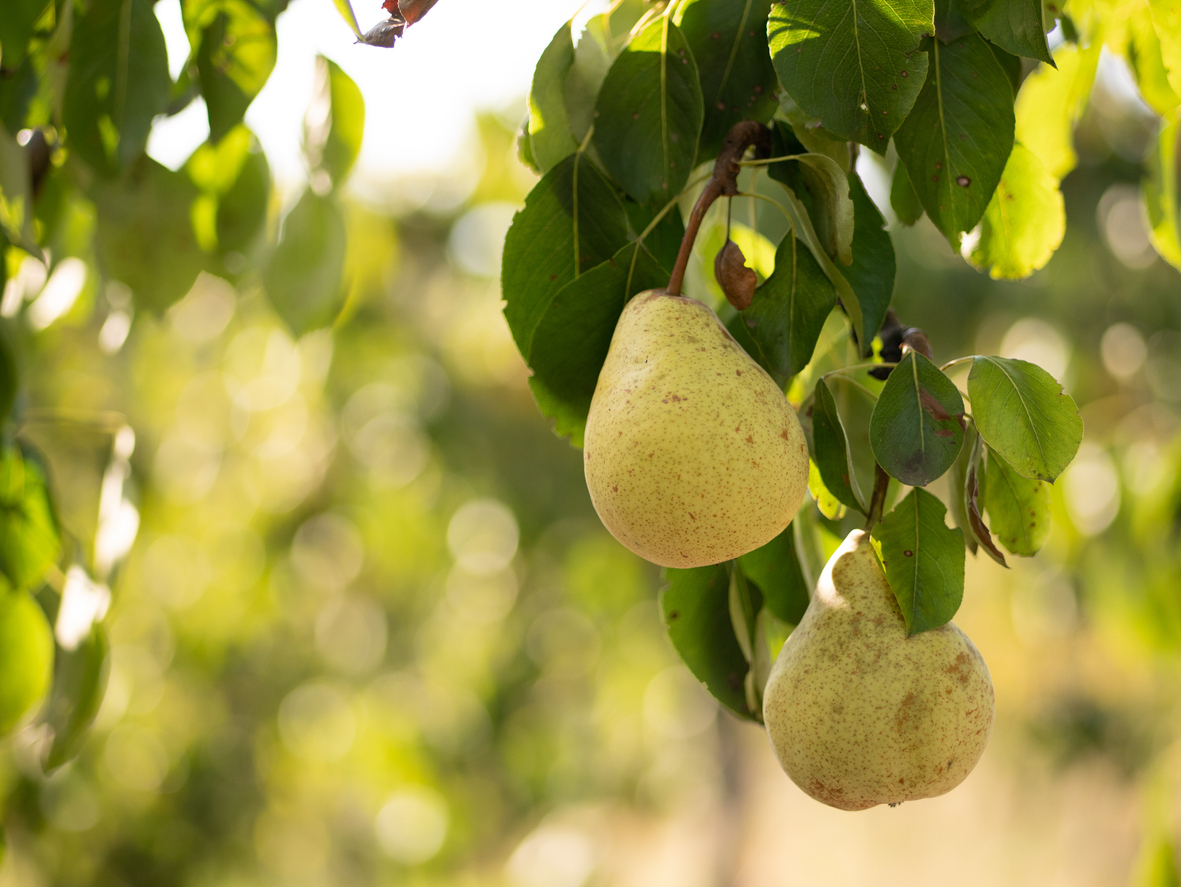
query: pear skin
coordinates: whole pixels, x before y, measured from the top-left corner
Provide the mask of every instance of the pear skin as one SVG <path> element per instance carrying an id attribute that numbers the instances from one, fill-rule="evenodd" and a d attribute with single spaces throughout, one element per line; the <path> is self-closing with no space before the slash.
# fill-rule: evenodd
<path id="1" fill-rule="evenodd" d="M 764 718 L 771 744 L 782 767 L 801 790 L 824 803 L 847 811 L 941 795 L 960 784 L 976 765 L 988 741 L 994 718 L 994 694 L 988 669 L 972 641 L 952 623 L 908 638 L 902 614 L 866 531 L 853 531 L 829 560 L 803 619 L 786 641 L 772 669 L 764 694 Z"/>
<path id="2" fill-rule="evenodd" d="M 712 310 L 699 301 L 650 290 L 631 299 L 620 317 L 591 402 L 584 438 L 584 470 L 592 501 L 605 526 L 622 544 L 648 560 L 666 567 L 687 568 L 719 563 L 760 547 L 784 531 L 803 501 L 808 477 L 807 445 L 798 418 L 778 385 L 733 339 Z"/>

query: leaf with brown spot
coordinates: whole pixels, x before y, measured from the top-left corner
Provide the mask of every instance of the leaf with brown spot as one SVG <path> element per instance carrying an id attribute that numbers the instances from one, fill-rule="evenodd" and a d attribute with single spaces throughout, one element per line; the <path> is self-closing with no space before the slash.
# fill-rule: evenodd
<path id="1" fill-rule="evenodd" d="M 991 531 L 984 521 L 979 504 L 981 496 L 979 478 L 979 472 L 982 465 L 983 445 L 979 436 L 974 434 L 974 442 L 968 464 L 964 494 L 968 523 L 967 533 L 996 561 L 1003 566 L 1008 566 L 1004 556 L 993 540 Z"/>

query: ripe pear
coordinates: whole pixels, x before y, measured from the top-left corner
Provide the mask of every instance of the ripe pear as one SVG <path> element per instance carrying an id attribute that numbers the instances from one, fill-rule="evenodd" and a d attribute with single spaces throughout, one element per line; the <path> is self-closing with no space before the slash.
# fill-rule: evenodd
<path id="1" fill-rule="evenodd" d="M 909 637 L 897 601 L 865 531 L 853 531 L 829 560 L 805 616 L 783 646 L 769 676 L 764 695 L 764 720 L 778 761 L 797 786 L 817 800 L 840 809 L 855 810 L 941 795 L 961 783 L 978 762 L 990 737 L 994 714 L 994 696 L 988 668 L 971 640 L 952 623 Z"/>
<path id="2" fill-rule="evenodd" d="M 808 479 L 808 447 L 795 411 L 779 387 L 734 340 L 711 309 L 699 301 L 654 290 L 639 294 L 627 304 L 618 322 L 591 403 L 584 438 L 584 470 L 592 501 L 605 526 L 620 542 L 640 556 L 666 567 L 687 568 L 723 562 L 767 544 L 787 527 L 803 501 Z"/>

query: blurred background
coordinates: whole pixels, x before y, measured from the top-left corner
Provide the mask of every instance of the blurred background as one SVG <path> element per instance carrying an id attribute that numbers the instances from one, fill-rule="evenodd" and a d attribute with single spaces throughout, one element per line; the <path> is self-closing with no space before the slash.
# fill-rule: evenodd
<path id="1" fill-rule="evenodd" d="M 0 757 L 6 850 L 0 886 L 503 885 L 507 887 L 787 887 L 797 885 L 1175 885 L 1181 777 L 1181 277 L 1151 249 L 1136 182 L 1159 121 L 1137 97 L 1126 70 L 1107 59 L 1075 141 L 1081 164 L 1065 181 L 1067 238 L 1047 268 L 1024 283 L 998 283 L 970 269 L 928 222 L 892 229 L 899 262 L 895 309 L 930 335 L 937 361 L 976 352 L 1035 360 L 1066 384 L 1087 422 L 1084 449 L 1054 489 L 1055 525 L 1046 550 L 1006 571 L 984 557 L 969 558 L 967 594 L 957 620 L 986 657 L 997 689 L 997 726 L 983 761 L 960 788 L 941 798 L 849 815 L 809 800 L 780 771 L 760 730 L 723 714 L 676 659 L 657 616 L 658 570 L 619 546 L 598 524 L 582 479 L 581 454 L 553 435 L 531 400 L 524 367 L 500 314 L 499 259 L 504 231 L 536 178 L 517 158 L 516 138 L 534 60 L 579 3 L 536 0 L 508 13 L 471 0 L 445 0 L 389 53 L 358 46 L 328 0 L 295 0 L 279 20 L 279 66 L 247 116 L 276 178 L 269 223 L 276 226 L 308 179 L 298 149 L 318 51 L 332 58 L 360 84 L 368 110 L 364 148 L 346 194 L 348 299 L 335 326 L 294 339 L 269 305 L 246 255 L 235 285 L 208 273 L 164 315 L 124 315 L 79 272 L 49 279 L 31 262 L 10 283 L 3 302 L 16 320 L 28 402 L 21 436 L 45 453 L 67 531 L 91 541 L 109 464 L 130 462 L 122 516 L 136 543 L 112 580 L 110 685 L 84 753 L 50 778 L 40 772 L 36 731 L 18 733 Z M 159 123 L 148 151 L 164 165 L 179 169 L 207 135 L 201 114 Z M 172 60 L 188 55 L 177 0 L 158 2 Z M 889 167 L 866 157 L 859 166 L 886 213 Z M 96 221 L 77 212 L 69 223 L 84 237 Z M 384 15 L 358 6 L 363 29 Z"/>

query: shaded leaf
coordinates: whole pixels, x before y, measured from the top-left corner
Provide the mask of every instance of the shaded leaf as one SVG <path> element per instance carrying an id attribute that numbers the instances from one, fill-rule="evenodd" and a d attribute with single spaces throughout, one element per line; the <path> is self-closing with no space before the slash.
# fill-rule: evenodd
<path id="1" fill-rule="evenodd" d="M 165 43 L 161 27 L 148 0 L 94 0 L 74 27 L 69 50 L 69 67 L 61 111 L 73 150 L 99 172 L 112 176 L 129 169 L 144 151 L 153 119 L 168 107 L 171 87 Z"/>
<path id="2" fill-rule="evenodd" d="M 572 445 L 581 447 L 586 419 L 602 365 L 606 358 L 618 319 L 630 297 L 640 292 L 666 286 L 669 275 L 646 250 L 630 243 L 618 251 L 615 256 L 578 277 L 558 291 L 540 319 L 527 362 L 534 373 L 528 383 L 543 414 L 556 420 L 556 434 L 570 437 Z"/>
<path id="3" fill-rule="evenodd" d="M 978 433 L 1020 476 L 1052 482 L 1070 464 L 1082 440 L 1083 424 L 1073 400 L 1050 374 L 1036 365 L 1020 360 L 989 356 L 978 356 L 973 359 L 968 381 L 968 392 Z"/>
<path id="4" fill-rule="evenodd" d="M 772 0 L 690 0 L 676 9 L 677 23 L 693 55 L 698 69 L 704 105 L 704 118 L 699 149 L 700 158 L 712 158 L 718 153 L 725 136 L 734 125 L 742 120 L 770 121 L 777 107 L 777 80 L 769 56 L 766 24 Z"/>
<path id="5" fill-rule="evenodd" d="M 607 261 L 627 242 L 627 220 L 623 207 L 611 186 L 593 164 L 582 155 L 574 154 L 547 173 L 528 195 L 523 209 L 516 214 L 505 239 L 501 277 L 506 319 L 519 349 L 524 356 L 530 353 L 535 328 L 557 292 L 581 273 Z"/>
<path id="6" fill-rule="evenodd" d="M 915 488 L 873 529 L 871 534 L 890 585 L 900 606 L 909 636 L 940 627 L 951 620 L 961 604 L 964 586 L 966 552 L 962 531 L 947 527 L 943 519 L 947 509 L 937 497 L 920 488 Z"/>
<path id="7" fill-rule="evenodd" d="M 702 98 L 695 62 L 680 30 L 665 17 L 659 17 L 633 37 L 607 73 L 596 101 L 594 143 L 607 171 L 637 202 L 667 201 L 682 189 L 694 164 L 703 118 Z"/>
<path id="8" fill-rule="evenodd" d="M 825 129 L 841 138 L 857 141 L 884 155 L 890 136 L 896 131 L 915 103 L 928 69 L 927 53 L 918 51 L 921 37 L 934 31 L 934 4 L 920 0 L 862 0 L 831 3 L 824 0 L 802 0 L 796 4 L 773 4 L 768 23 L 768 36 L 773 63 L 780 82 L 803 111 L 820 120 Z"/>
<path id="9" fill-rule="evenodd" d="M 868 502 L 862 491 L 853 462 L 853 458 L 843 421 L 834 398 L 824 378 L 817 380 L 814 396 L 812 415 L 812 439 L 814 451 L 812 455 L 825 486 L 832 495 L 849 507 L 865 513 Z"/>
<path id="10" fill-rule="evenodd" d="M 170 170 L 145 156 L 123 180 L 97 183 L 92 193 L 98 216 L 96 231 L 97 259 L 108 276 L 125 284 L 133 291 L 138 308 L 162 312 L 185 295 L 207 263 L 196 239 L 190 209 L 200 193 L 187 176 Z"/>
<path id="11" fill-rule="evenodd" d="M 659 597 L 663 620 L 671 642 L 688 668 L 719 702 L 741 718 L 754 719 L 747 705 L 744 682 L 750 667 L 734 632 L 729 613 L 730 576 L 725 563 L 687 570 L 664 569 L 665 584 Z"/>
<path id="12" fill-rule="evenodd" d="M 977 35 L 969 35 L 943 47 L 938 40 L 930 42 L 932 62 L 923 90 L 908 117 L 895 136 L 895 144 L 924 210 L 956 250 L 962 233 L 970 230 L 979 222 L 998 183 L 1013 145 L 1014 122 L 1013 95 L 1009 79 L 986 43 Z"/>
<path id="13" fill-rule="evenodd" d="M 1051 524 L 1051 496 L 1049 484 L 1020 476 L 998 455 L 989 448 L 988 452 L 984 501 L 992 531 L 1004 547 L 1012 554 L 1023 557 L 1031 557 L 1041 549 L 1049 535 Z"/>
<path id="14" fill-rule="evenodd" d="M 915 351 L 908 351 L 889 376 L 879 396 L 870 424 L 870 438 L 876 460 L 887 473 L 908 485 L 924 486 L 945 473 L 956 460 L 964 440 L 964 404 L 957 388 L 929 359 Z"/>
<path id="15" fill-rule="evenodd" d="M 1068 45 L 1060 47 L 1054 54 L 1057 70 L 1043 64 L 1025 79 L 1016 98 L 1015 109 L 1015 135 L 1017 140 L 1040 159 L 1050 173 L 1060 180 L 1077 165 L 1077 156 L 1073 144 L 1073 129 L 1088 99 L 1095 76 L 1101 45 L 1097 42 L 1085 50 Z"/>
<path id="16" fill-rule="evenodd" d="M 15 70 L 23 59 L 29 41 L 33 34 L 38 21 L 49 6 L 49 0 L 5 0 L 4 10 L 0 18 L 0 52 L 6 69 Z"/>
<path id="17" fill-rule="evenodd" d="M 51 773 L 77 756 L 85 743 L 105 695 L 110 669 L 109 644 L 105 631 L 101 625 L 95 624 L 87 638 L 73 651 L 58 651 L 52 692 L 46 706 L 44 718 L 52 737 L 44 752 L 43 767 L 46 773 Z"/>
<path id="18" fill-rule="evenodd" d="M 837 301 L 835 289 L 807 250 L 801 248 L 798 239 L 789 232 L 780 244 L 776 252 L 774 273 L 755 292 L 751 306 L 741 314 L 742 321 L 756 349 L 759 362 L 781 384 L 804 368 L 811 358 L 825 321 Z"/>
<path id="19" fill-rule="evenodd" d="M 343 278 L 347 243 L 345 220 L 334 196 L 319 196 L 309 189 L 305 191 L 284 221 L 279 241 L 263 272 L 263 282 L 271 304 L 295 336 L 332 324 L 344 303 L 345 289 Z"/>
<path id="20" fill-rule="evenodd" d="M 365 124 L 365 106 L 361 92 L 352 79 L 333 61 L 318 55 L 314 98 L 305 123 L 305 150 L 311 168 L 326 173 L 333 186 L 339 186 L 345 181 L 359 154 Z"/>
<path id="21" fill-rule="evenodd" d="M 528 99 L 529 115 L 528 121 L 531 155 L 539 171 L 547 171 L 579 148 L 571 131 L 566 109 L 566 80 L 574 61 L 575 53 L 570 24 L 566 23 L 557 32 L 540 58 L 535 70 Z"/>
<path id="22" fill-rule="evenodd" d="M 739 557 L 738 564 L 747 579 L 759 589 L 765 606 L 778 618 L 792 625 L 798 624 L 809 603 L 810 592 L 801 568 L 795 547 L 793 527 L 789 526 L 778 536 L 763 546 Z"/>
<path id="23" fill-rule="evenodd" d="M 977 267 L 988 268 L 993 279 L 1019 279 L 1028 276 L 1046 264 L 1062 241 L 1066 225 L 1064 201 L 1057 182 L 1037 157 L 1018 143 L 1014 147 L 999 184 L 983 217 L 980 239 L 970 258 Z"/>
<path id="24" fill-rule="evenodd" d="M 266 83 L 275 65 L 277 54 L 277 42 L 273 20 L 249 0 L 184 0 L 182 7 L 185 26 L 195 59 L 202 94 L 207 106 L 211 141 L 218 142 L 243 120 L 246 110 Z"/>
<path id="25" fill-rule="evenodd" d="M 855 172 L 848 177 L 851 201 L 855 211 L 852 247 L 852 264 L 840 270 L 856 293 L 863 317 L 863 350 L 867 348 L 881 327 L 893 295 L 896 271 L 896 258 L 891 237 L 885 229 L 885 219 L 867 192 L 859 176 Z"/>
<path id="26" fill-rule="evenodd" d="M 28 159 L 25 151 L 4 127 L 0 124 L 0 231 L 8 241 L 35 255 L 40 252 L 37 242 L 34 218 L 33 192 Z"/>
<path id="27" fill-rule="evenodd" d="M 890 197 L 891 207 L 901 223 L 907 226 L 915 224 L 923 215 L 923 208 L 904 163 L 900 161 L 896 164 L 892 179 Z"/>

